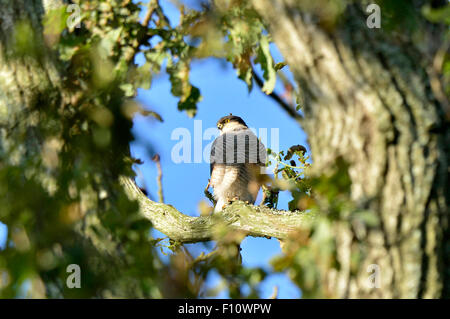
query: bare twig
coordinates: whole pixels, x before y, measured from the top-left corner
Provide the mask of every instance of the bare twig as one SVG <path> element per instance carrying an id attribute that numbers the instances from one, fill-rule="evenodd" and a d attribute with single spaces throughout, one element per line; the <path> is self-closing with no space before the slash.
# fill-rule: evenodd
<path id="1" fill-rule="evenodd" d="M 269 299 L 277 299 L 278 295 L 278 286 L 274 286 L 273 292 L 271 296 L 270 295 Z"/>
<path id="2" fill-rule="evenodd" d="M 152 159 L 156 164 L 158 172 L 157 178 L 158 188 L 158 193 L 159 201 L 160 203 L 164 203 L 163 189 L 162 180 L 162 171 L 159 154 L 156 154 Z"/>
<path id="3" fill-rule="evenodd" d="M 147 7 L 147 11 L 145 16 L 142 22 L 142 24 L 144 27 L 148 27 L 149 23 L 154 12 L 158 5 L 158 1 L 152 0 L 150 0 L 148 3 Z"/>
<path id="4" fill-rule="evenodd" d="M 292 106 L 285 102 L 283 98 L 282 98 L 277 94 L 274 91 L 268 95 L 270 97 L 279 104 L 281 108 L 285 111 L 295 120 L 300 123 L 300 122 L 303 118 Z M 252 73 L 256 83 L 261 88 L 263 87 L 264 83 L 263 81 L 255 71 L 252 67 Z"/>
<path id="5" fill-rule="evenodd" d="M 157 11 L 159 4 L 157 0 L 150 0 L 148 3 L 147 7 L 147 11 L 145 16 L 141 24 L 146 28 L 147 28 L 150 22 L 152 16 L 155 11 Z M 140 46 L 147 43 L 147 42 L 151 36 L 152 35 L 148 35 L 148 36 L 142 38 L 138 41 L 135 41 L 132 45 L 132 50 L 129 51 L 126 56 L 125 59 L 129 64 L 134 58 L 137 53 Z"/>
<path id="6" fill-rule="evenodd" d="M 208 183 L 204 190 L 204 193 L 207 198 L 211 201 L 214 206 L 216 205 L 216 202 L 213 196 L 209 191 L 210 184 L 210 180 L 208 180 Z"/>

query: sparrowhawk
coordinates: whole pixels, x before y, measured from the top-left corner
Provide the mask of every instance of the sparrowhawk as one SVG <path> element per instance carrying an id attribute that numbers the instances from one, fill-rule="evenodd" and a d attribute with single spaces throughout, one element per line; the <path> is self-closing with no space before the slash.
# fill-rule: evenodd
<path id="1" fill-rule="evenodd" d="M 213 194 L 216 201 L 214 212 L 221 211 L 230 201 L 237 200 L 245 201 L 253 204 L 255 202 L 260 186 L 258 182 L 258 176 L 261 172 L 261 167 L 265 165 L 266 159 L 266 150 L 264 146 L 241 118 L 230 114 L 219 119 L 217 123 L 217 127 L 220 131 L 220 135 L 216 138 L 211 147 L 210 168 L 210 172 L 211 176 L 209 185 L 213 188 Z"/>

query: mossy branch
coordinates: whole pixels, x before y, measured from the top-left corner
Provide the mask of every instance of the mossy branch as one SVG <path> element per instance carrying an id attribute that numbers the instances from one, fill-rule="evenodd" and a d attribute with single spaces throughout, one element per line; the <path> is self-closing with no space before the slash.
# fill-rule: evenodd
<path id="1" fill-rule="evenodd" d="M 240 201 L 235 202 L 224 209 L 224 211 L 208 216 L 193 217 L 183 214 L 170 205 L 155 202 L 146 197 L 132 179 L 121 176 L 120 181 L 123 186 L 126 193 L 130 198 L 138 201 L 142 215 L 151 221 L 154 228 L 166 235 L 171 239 L 181 243 L 191 243 L 209 241 L 213 239 L 214 230 L 216 226 L 225 224 L 231 230 L 240 231 L 244 233 L 248 236 L 261 237 L 274 237 L 280 239 L 284 239 L 288 237 L 290 233 L 299 228 L 305 220 L 312 217 L 304 212 L 277 210 L 259 206 L 250 205 Z"/>

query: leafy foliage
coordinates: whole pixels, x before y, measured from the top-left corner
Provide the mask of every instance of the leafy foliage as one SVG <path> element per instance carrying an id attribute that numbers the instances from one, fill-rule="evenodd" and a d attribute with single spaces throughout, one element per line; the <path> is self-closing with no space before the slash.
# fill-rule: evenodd
<path id="1" fill-rule="evenodd" d="M 237 246 L 246 234 L 231 232 L 218 224 L 214 237 L 218 247 L 210 254 L 193 257 L 185 247 L 170 240 L 166 247 L 172 251 L 167 263 L 156 253 L 164 244 L 162 240 L 149 238 L 150 223 L 137 213 L 137 204 L 126 197 L 117 181 L 119 175 L 133 176 L 132 165 L 137 161 L 129 156 L 128 147 L 133 138 L 131 128 L 134 114 L 139 113 L 161 119 L 155 112 L 145 111 L 133 100 L 138 88 L 151 89 L 152 78 L 164 71 L 169 75 L 172 94 L 179 99 L 178 109 L 193 117 L 201 100 L 201 91 L 190 82 L 191 63 L 195 59 L 214 57 L 226 60 L 236 69 L 237 76 L 252 90 L 255 64 L 260 66 L 265 80 L 262 89 L 268 95 L 274 91 L 278 72 L 287 64 L 275 62 L 270 52 L 271 37 L 260 17 L 246 0 L 219 0 L 208 2 L 199 10 L 180 8 L 180 22 L 175 27 L 166 17 L 158 1 L 151 0 L 146 4 L 125 0 L 74 0 L 80 7 L 80 29 L 66 24 L 71 15 L 65 5 L 48 10 L 42 19 L 43 35 L 28 20 L 16 22 L 12 64 L 31 60 L 43 65 L 45 56 L 54 61 L 61 76 L 59 86 L 32 88 L 37 91 L 25 109 L 10 110 L 4 107 L 5 94 L 0 93 L 0 220 L 8 226 L 7 247 L 0 252 L 0 297 L 24 296 L 24 290 L 32 297 L 188 297 L 211 296 L 221 289 L 228 289 L 231 297 L 259 297 L 258 285 L 268 274 L 266 270 L 245 268 L 237 262 L 239 253 Z M 305 297 L 330 297 L 323 274 L 329 269 L 338 269 L 336 235 L 331 224 L 350 223 L 358 236 L 351 240 L 363 242 L 368 228 L 381 226 L 373 212 L 356 207 L 350 199 L 351 182 L 346 161 L 340 157 L 329 171 L 315 177 L 309 174 L 310 162 L 304 147 L 297 144 L 285 152 L 269 153 L 275 166 L 274 177 L 265 193 L 265 204 L 276 208 L 280 190 L 291 193 L 289 209 L 307 211 L 310 221 L 283 243 L 284 254 L 271 262 L 275 271 L 286 271 L 302 290 Z M 386 6 L 386 26 L 394 33 L 398 25 L 412 32 L 421 32 L 417 21 L 422 13 L 433 23 L 448 23 L 448 6 L 436 8 L 429 5 L 411 15 L 404 15 L 403 4 L 410 12 L 414 7 L 407 1 L 382 1 Z M 321 1 L 298 1 L 301 7 L 330 31 L 339 23 L 349 1 Z M 83 285 L 81 289 L 68 289 L 65 283 L 67 264 L 79 264 L 83 270 Z M 437 71 L 448 84 L 450 75 L 447 31 L 441 62 Z M 224 286 L 208 290 L 203 285 L 211 273 L 220 274 Z M 364 245 L 359 245 L 352 255 L 352 273 L 357 271 L 359 262 L 365 254 Z M 133 63 L 138 55 L 145 59 L 141 66 Z M 448 97 L 450 86 L 443 85 Z M 242 287 L 247 287 L 249 292 L 244 295 Z"/>

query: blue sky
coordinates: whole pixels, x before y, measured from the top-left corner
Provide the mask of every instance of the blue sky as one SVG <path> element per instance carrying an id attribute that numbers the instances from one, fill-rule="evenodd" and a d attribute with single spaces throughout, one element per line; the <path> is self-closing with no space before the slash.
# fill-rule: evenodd
<path id="1" fill-rule="evenodd" d="M 198 203 L 205 198 L 203 191 L 209 179 L 209 163 L 174 163 L 171 159 L 172 149 L 178 141 L 170 139 L 172 132 L 177 128 L 187 128 L 194 142 L 194 120 L 202 120 L 203 133 L 207 128 L 214 127 L 219 118 L 230 113 L 242 117 L 250 127 L 259 128 L 279 128 L 280 150 L 285 150 L 296 144 L 307 145 L 306 136 L 295 121 L 285 114 L 277 104 L 258 89 L 257 85 L 249 94 L 246 84 L 239 79 L 229 63 L 213 58 L 192 62 L 191 82 L 201 90 L 202 100 L 198 105 L 198 113 L 194 119 L 190 118 L 184 113 L 177 110 L 177 99 L 171 95 L 168 77 L 165 72 L 153 79 L 151 90 L 139 90 L 137 99 L 145 108 L 159 113 L 165 121 L 160 123 L 149 117 L 138 116 L 134 121 L 133 132 L 137 140 L 131 144 L 131 151 L 134 156 L 143 160 L 144 164 L 137 166 L 137 183 L 145 186 L 153 198 L 157 197 L 156 166 L 150 159 L 154 153 L 160 154 L 163 174 L 163 186 L 165 202 L 172 205 L 185 214 L 199 216 Z M 244 267 L 261 267 L 270 271 L 270 259 L 280 253 L 280 248 L 277 240 L 248 237 L 241 244 Z M 279 288 L 278 298 L 300 298 L 300 292 L 291 282 L 285 274 L 277 274 L 268 277 L 261 285 L 261 297 L 266 298 L 272 294 L 275 285 Z M 166 0 L 161 0 L 161 4 L 172 23 L 177 24 L 179 14 L 175 6 Z M 197 254 L 209 248 L 202 244 L 188 245 L 192 253 Z M 280 194 L 278 209 L 287 209 L 288 194 Z M 4 247 L 7 228 L 0 222 L 0 247 Z M 276 63 L 284 60 L 275 46 L 271 44 L 271 50 Z M 208 285 L 213 286 L 217 284 L 218 276 L 213 273 L 208 279 Z M 156 237 L 166 237 L 155 230 L 152 235 Z M 203 140 L 203 148 L 212 141 Z M 278 82 L 275 90 L 281 91 L 281 86 Z M 137 63 L 142 63 L 142 57 L 138 57 Z M 217 297 L 227 297 L 224 293 Z"/>

